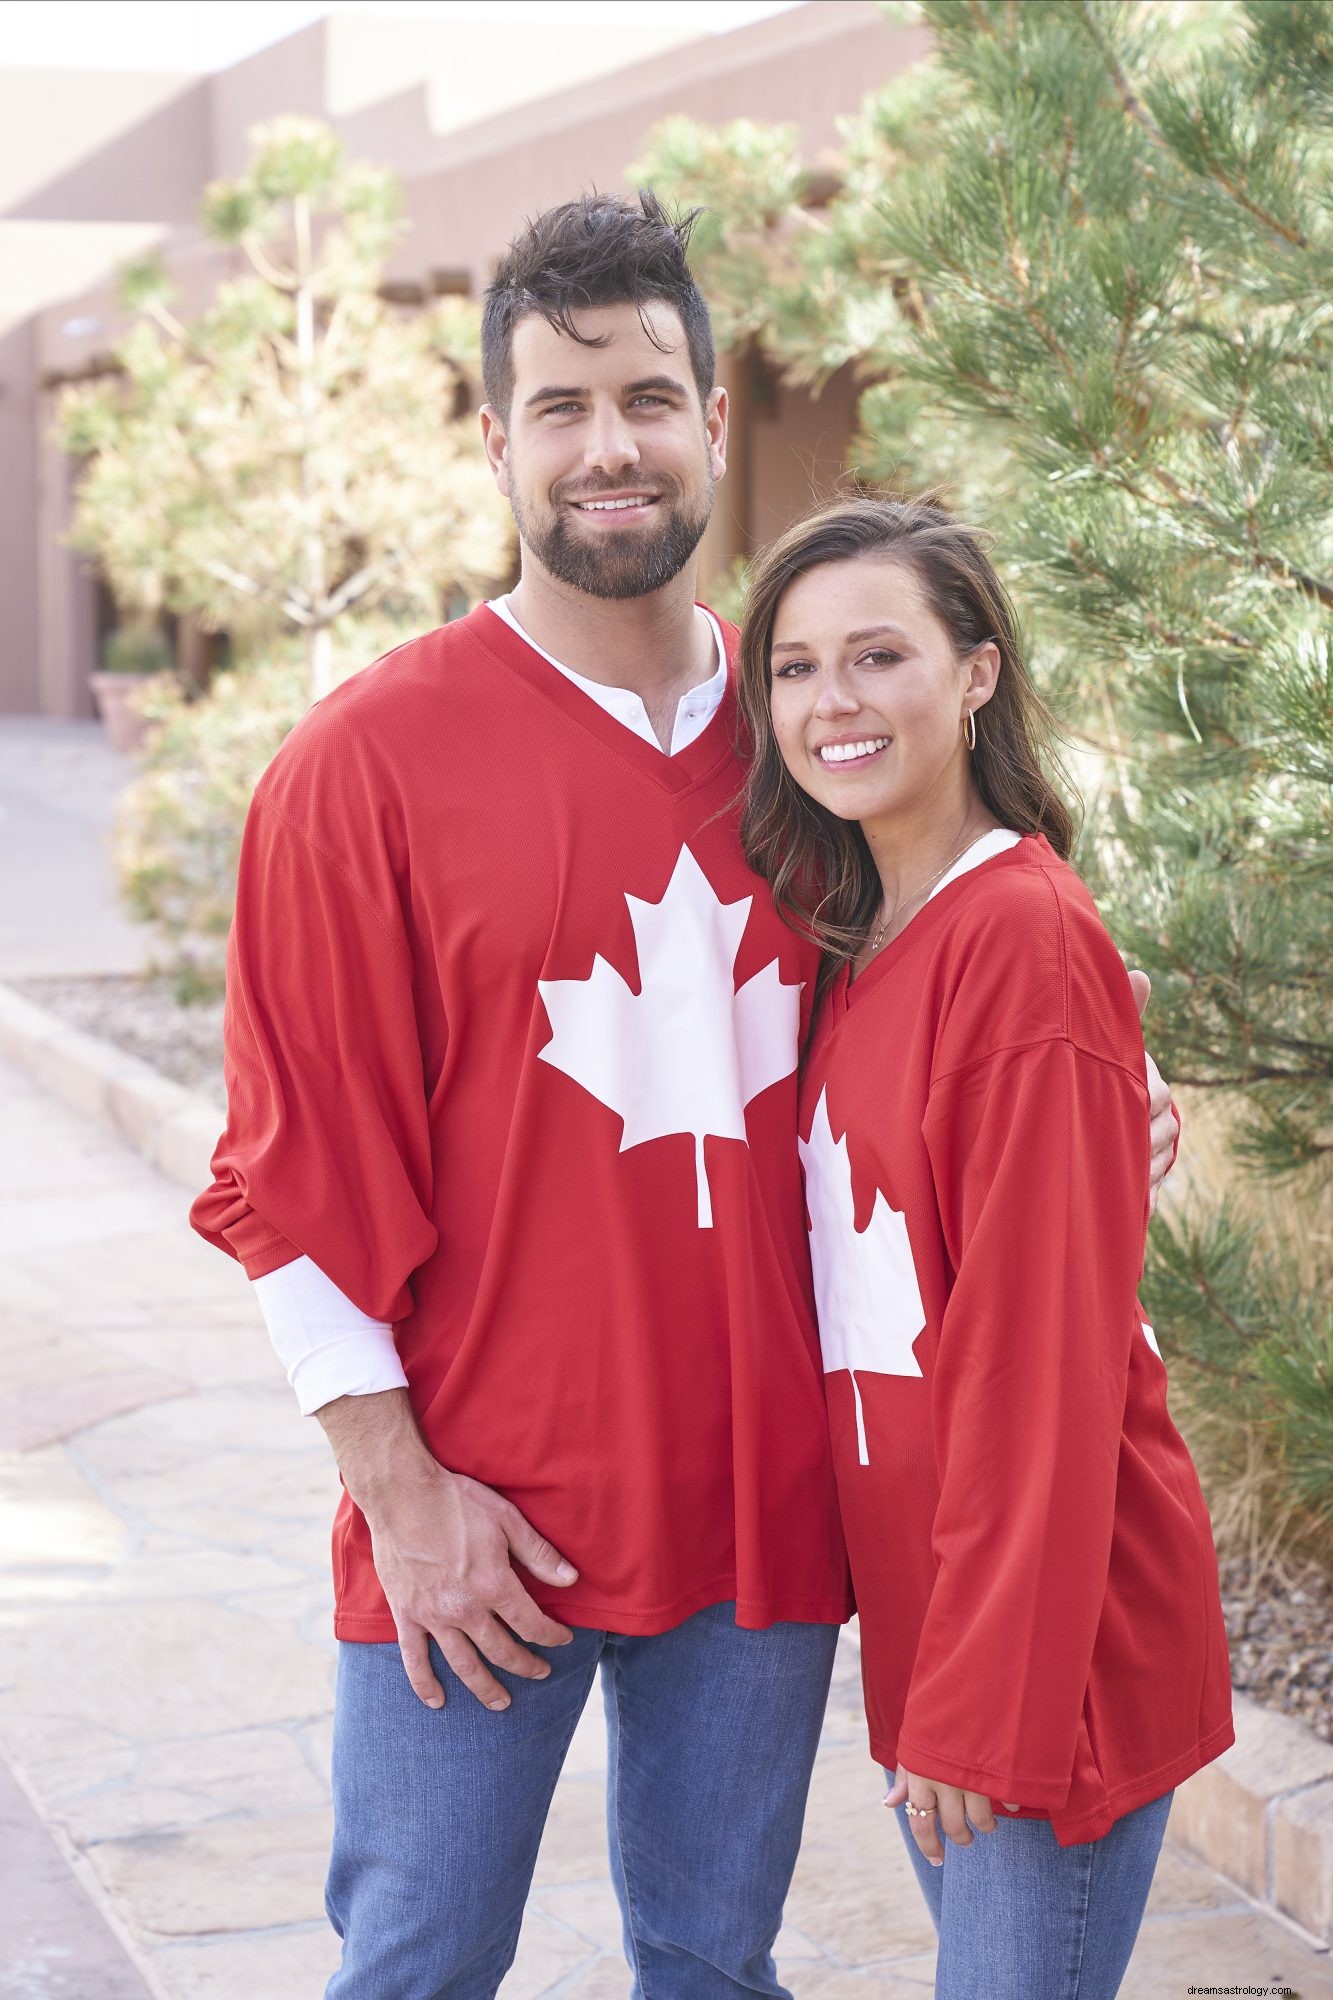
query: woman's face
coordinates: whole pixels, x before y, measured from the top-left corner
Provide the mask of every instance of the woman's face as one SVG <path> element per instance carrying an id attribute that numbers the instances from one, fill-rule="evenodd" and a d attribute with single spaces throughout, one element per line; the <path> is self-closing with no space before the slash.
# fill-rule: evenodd
<path id="1" fill-rule="evenodd" d="M 869 823 L 927 807 L 933 799 L 952 802 L 969 782 L 968 753 L 962 734 L 964 712 L 989 700 L 998 674 L 1000 654 L 991 642 L 960 659 L 912 566 L 889 557 L 869 555 L 827 563 L 807 572 L 788 587 L 776 610 L 771 643 L 771 715 L 780 754 L 798 785 L 838 817 Z"/>

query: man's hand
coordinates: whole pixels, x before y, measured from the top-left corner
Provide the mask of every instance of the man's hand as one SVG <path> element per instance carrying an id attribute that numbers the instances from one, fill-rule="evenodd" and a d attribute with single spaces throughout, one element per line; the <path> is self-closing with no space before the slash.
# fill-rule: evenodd
<path id="1" fill-rule="evenodd" d="M 364 1513 L 371 1533 L 375 1569 L 392 1611 L 408 1681 L 426 1706 L 443 1706 L 445 1694 L 430 1664 L 429 1641 L 433 1636 L 449 1666 L 476 1698 L 495 1711 L 509 1707 L 510 1696 L 485 1662 L 525 1678 L 546 1679 L 550 1665 L 517 1641 L 554 1647 L 570 1642 L 573 1632 L 541 1611 L 515 1576 L 510 1557 L 544 1582 L 565 1587 L 576 1580 L 577 1572 L 532 1526 L 511 1502 L 478 1481 L 449 1472 L 431 1456 L 416 1426 L 405 1389 L 361 1397 L 342 1397 L 316 1413 L 335 1449 L 348 1492 Z"/>
<path id="2" fill-rule="evenodd" d="M 919 1850 L 933 1866 L 943 1865 L 944 1853 L 940 1830 L 957 1846 L 971 1845 L 974 1831 L 986 1834 L 994 1833 L 997 1824 L 990 1797 L 931 1780 L 898 1766 L 893 1786 L 883 1801 L 890 1808 L 909 1803 L 919 1811 L 909 1815 L 909 1826 Z M 1018 1805 L 1006 1802 L 1006 1811 L 1018 1812 Z"/>
<path id="3" fill-rule="evenodd" d="M 1149 1092 L 1151 1157 L 1150 1180 L 1150 1212 L 1155 1210 L 1162 1185 L 1173 1162 L 1179 1131 L 1170 1089 L 1162 1077 L 1152 1056 L 1145 1051 L 1145 1072 Z M 1143 971 L 1135 970 L 1128 974 L 1142 1021 L 1151 991 L 1150 979 Z"/>

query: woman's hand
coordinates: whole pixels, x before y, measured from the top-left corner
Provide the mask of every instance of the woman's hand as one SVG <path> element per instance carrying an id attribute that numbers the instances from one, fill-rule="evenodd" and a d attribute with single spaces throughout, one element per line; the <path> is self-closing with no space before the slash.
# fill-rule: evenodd
<path id="1" fill-rule="evenodd" d="M 957 1847 L 971 1844 L 973 1832 L 992 1833 L 997 1827 L 990 1797 L 911 1773 L 899 1765 L 894 1784 L 883 1802 L 890 1808 L 910 1803 L 925 1814 L 908 1813 L 909 1825 L 919 1850 L 933 1866 L 942 1866 L 944 1857 L 940 1828 Z M 1017 1804 L 1005 1802 L 1006 1811 L 1017 1812 Z"/>
<path id="2" fill-rule="evenodd" d="M 1145 1074 L 1149 1092 L 1150 1130 L 1150 1212 L 1155 1211 L 1163 1183 L 1175 1160 L 1180 1133 L 1180 1127 L 1171 1092 L 1150 1053 L 1145 1050 Z M 1142 1021 L 1151 991 L 1150 979 L 1140 969 L 1128 975 Z"/>

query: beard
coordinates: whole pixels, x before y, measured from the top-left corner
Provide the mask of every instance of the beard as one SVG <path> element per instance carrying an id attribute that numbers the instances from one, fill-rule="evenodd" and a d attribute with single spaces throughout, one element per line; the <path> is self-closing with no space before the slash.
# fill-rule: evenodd
<path id="1" fill-rule="evenodd" d="M 557 498 L 549 520 L 537 521 L 511 486 L 511 506 L 521 539 L 555 578 L 572 588 L 599 599 L 624 600 L 645 596 L 663 588 L 681 572 L 699 545 L 711 517 L 714 484 L 710 469 L 703 499 L 692 509 L 676 483 L 651 489 L 660 495 L 657 514 L 639 530 L 620 532 L 597 542 L 579 535 L 567 502 L 578 494 Z M 642 482 L 615 487 L 603 481 L 596 490 L 599 496 L 644 490 Z"/>

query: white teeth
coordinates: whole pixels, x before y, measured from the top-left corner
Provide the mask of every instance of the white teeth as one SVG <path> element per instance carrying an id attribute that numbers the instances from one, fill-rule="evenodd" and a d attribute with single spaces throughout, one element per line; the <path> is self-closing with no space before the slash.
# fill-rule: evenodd
<path id="1" fill-rule="evenodd" d="M 635 496 L 629 498 L 596 502 L 573 503 L 581 510 L 590 511 L 615 511 L 640 506 L 649 502 L 652 496 Z"/>
<path id="2" fill-rule="evenodd" d="M 881 749 L 887 748 L 891 738 L 875 738 L 852 743 L 833 744 L 821 746 L 818 752 L 822 762 L 829 763 L 846 762 L 861 758 Z"/>

